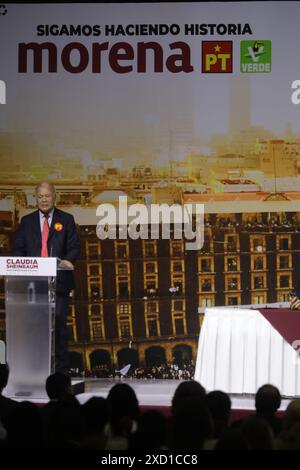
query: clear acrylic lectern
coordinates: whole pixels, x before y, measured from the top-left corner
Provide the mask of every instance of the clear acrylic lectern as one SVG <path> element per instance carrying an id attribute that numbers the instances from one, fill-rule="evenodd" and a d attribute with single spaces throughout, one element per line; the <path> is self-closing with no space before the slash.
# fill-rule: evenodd
<path id="1" fill-rule="evenodd" d="M 54 341 L 55 323 L 55 290 L 57 262 L 56 258 L 0 257 L 0 274 L 5 276 L 6 329 L 6 357 L 10 371 L 9 382 L 6 391 L 7 396 L 18 398 L 46 398 L 45 383 L 46 379 L 54 370 L 54 361 L 55 345 Z"/>

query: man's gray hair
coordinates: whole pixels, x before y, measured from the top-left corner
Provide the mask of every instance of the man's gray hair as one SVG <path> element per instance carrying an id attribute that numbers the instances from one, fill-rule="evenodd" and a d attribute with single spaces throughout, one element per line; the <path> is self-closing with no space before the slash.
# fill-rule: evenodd
<path id="1" fill-rule="evenodd" d="M 41 187 L 46 186 L 50 188 L 51 191 L 55 196 L 56 192 L 54 185 L 52 183 L 45 181 L 41 181 L 43 182 L 38 183 L 36 187 L 35 188 L 35 194 L 37 194 L 37 192 Z"/>

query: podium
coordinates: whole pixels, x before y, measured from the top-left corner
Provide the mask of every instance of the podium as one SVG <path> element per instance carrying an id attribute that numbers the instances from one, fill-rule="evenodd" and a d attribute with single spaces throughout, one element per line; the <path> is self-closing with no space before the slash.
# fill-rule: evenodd
<path id="1" fill-rule="evenodd" d="M 54 372 L 55 336 L 55 314 L 57 258 L 11 257 L 0 257 L 0 275 L 5 277 L 6 334 L 6 358 L 10 371 L 9 382 L 6 391 L 6 395 L 15 398 L 47 398 L 45 387 L 45 382 L 48 375 Z"/>

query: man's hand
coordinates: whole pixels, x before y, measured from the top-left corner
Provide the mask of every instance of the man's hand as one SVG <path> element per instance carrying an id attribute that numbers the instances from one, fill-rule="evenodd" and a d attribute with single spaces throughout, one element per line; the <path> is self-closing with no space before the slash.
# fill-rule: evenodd
<path id="1" fill-rule="evenodd" d="M 66 260 L 61 260 L 59 264 L 60 269 L 61 268 L 65 268 L 74 269 L 74 266 L 70 261 Z"/>

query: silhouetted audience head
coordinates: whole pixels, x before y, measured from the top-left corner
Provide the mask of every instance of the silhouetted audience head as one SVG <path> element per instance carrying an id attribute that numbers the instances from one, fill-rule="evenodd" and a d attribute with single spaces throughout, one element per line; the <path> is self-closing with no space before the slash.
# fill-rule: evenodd
<path id="1" fill-rule="evenodd" d="M 75 396 L 71 395 L 66 395 L 65 397 L 52 403 L 47 420 L 47 431 L 46 442 L 47 448 L 55 450 L 74 450 L 79 449 L 84 435 L 84 421 L 81 406 Z"/>
<path id="2" fill-rule="evenodd" d="M 279 435 L 282 429 L 282 420 L 276 415 L 276 411 L 277 411 L 281 404 L 281 396 L 278 388 L 270 384 L 266 384 L 259 388 L 256 394 L 255 403 L 257 415 L 263 418 L 267 421 L 271 428 L 275 436 Z"/>
<path id="3" fill-rule="evenodd" d="M 7 364 L 0 364 L 0 395 L 7 385 L 9 376 L 9 368 Z"/>
<path id="4" fill-rule="evenodd" d="M 6 446 L 7 431 L 0 419 L 0 451 L 1 453 L 1 449 L 5 448 Z"/>
<path id="5" fill-rule="evenodd" d="M 18 406 L 13 409 L 7 428 L 8 434 L 7 438 L 8 444 L 8 448 L 13 449 L 24 449 L 22 450 L 42 449 L 42 420 L 37 406 L 31 402 L 25 401 L 18 404 Z"/>
<path id="6" fill-rule="evenodd" d="M 204 401 L 206 392 L 203 386 L 199 382 L 191 380 L 193 381 L 187 381 L 180 383 L 176 389 L 172 399 L 172 410 L 173 416 L 176 411 L 177 406 L 180 405 L 181 401 L 186 398 L 190 397 L 191 398 L 196 397 L 194 398 L 199 398 Z"/>
<path id="7" fill-rule="evenodd" d="M 0 364 L 0 422 L 6 430 L 10 424 L 11 419 L 14 419 L 14 414 L 15 408 L 19 407 L 19 403 L 7 397 L 2 394 L 3 390 L 7 387 L 9 376 L 9 368 L 7 364 Z"/>
<path id="8" fill-rule="evenodd" d="M 82 406 L 82 410 L 85 426 L 85 435 L 84 448 L 95 449 L 105 449 L 106 440 L 105 431 L 105 427 L 109 421 L 109 407 L 106 399 L 99 397 L 92 397 Z"/>
<path id="9" fill-rule="evenodd" d="M 214 450 L 249 450 L 250 448 L 245 437 L 243 435 L 240 430 L 236 429 L 232 429 L 228 428 L 222 435 L 216 444 L 214 448 Z"/>
<path id="10" fill-rule="evenodd" d="M 229 396 L 225 392 L 219 391 L 212 391 L 206 395 L 206 403 L 209 409 L 213 419 L 214 423 L 214 437 L 218 439 L 227 427 L 229 421 L 231 406 L 231 401 Z"/>
<path id="11" fill-rule="evenodd" d="M 203 397 L 191 396 L 183 397 L 176 405 L 173 416 L 173 432 L 172 449 L 177 450 L 202 450 L 205 440 L 211 439 L 213 436 L 213 420 Z"/>
<path id="12" fill-rule="evenodd" d="M 49 376 L 46 381 L 46 390 L 48 397 L 52 400 L 58 400 L 69 394 L 72 394 L 71 381 L 70 377 L 65 374 L 57 372 Z"/>
<path id="13" fill-rule="evenodd" d="M 133 422 L 138 420 L 139 414 L 139 406 L 137 397 L 134 390 L 127 384 L 123 383 L 121 384 L 117 384 L 110 389 L 107 399 L 110 409 L 111 423 L 111 427 L 113 434 L 127 437 L 131 433 Z"/>
<path id="14" fill-rule="evenodd" d="M 109 409 L 108 404 L 105 398 L 99 397 L 91 397 L 83 406 L 82 404 L 82 409 L 85 422 L 86 429 L 90 432 L 102 432 L 105 426 L 109 420 Z"/>
<path id="15" fill-rule="evenodd" d="M 161 449 L 165 447 L 167 442 L 167 433 L 166 420 L 164 416 L 160 411 L 156 410 L 146 410 L 140 417 L 138 423 L 138 428 L 131 438 L 129 448 L 135 450 L 157 450 Z"/>
<path id="16" fill-rule="evenodd" d="M 253 414 L 243 421 L 241 425 L 240 430 L 242 434 L 246 440 L 249 446 L 250 450 L 272 450 L 274 447 L 273 434 L 271 429 L 268 423 L 263 419 Z"/>
<path id="17" fill-rule="evenodd" d="M 279 435 L 276 441 L 276 448 L 279 450 L 300 450 L 300 399 L 295 399 L 289 403 L 284 415 L 283 420 L 283 430 Z"/>
<path id="18" fill-rule="evenodd" d="M 279 450 L 300 450 L 300 422 L 296 422 L 296 423 L 291 426 L 291 427 L 287 429 L 282 433 L 280 435 L 276 442 L 276 449 Z"/>
<path id="19" fill-rule="evenodd" d="M 258 414 L 269 415 L 273 414 L 277 411 L 281 404 L 281 395 L 277 387 L 267 384 L 259 388 L 256 394 L 255 399 L 255 406 Z"/>
<path id="20" fill-rule="evenodd" d="M 290 402 L 285 412 L 283 420 L 283 430 L 286 431 L 290 429 L 296 424 L 300 423 L 300 399 L 297 399 Z"/>

